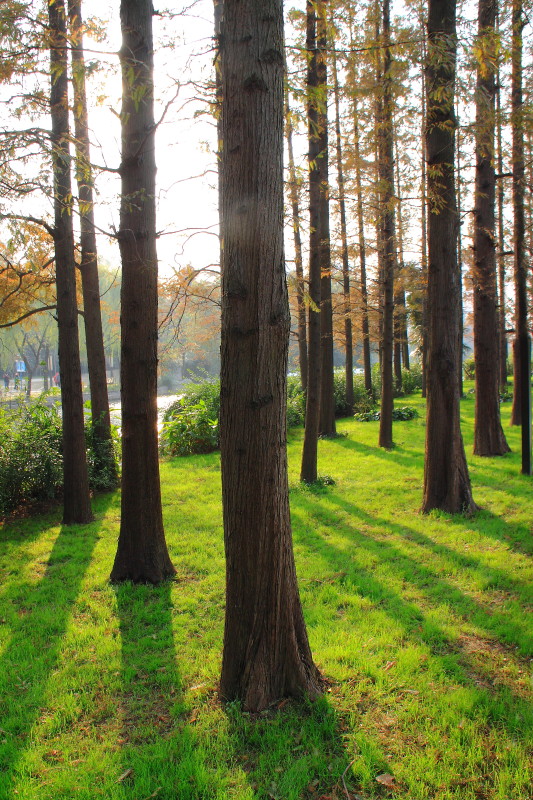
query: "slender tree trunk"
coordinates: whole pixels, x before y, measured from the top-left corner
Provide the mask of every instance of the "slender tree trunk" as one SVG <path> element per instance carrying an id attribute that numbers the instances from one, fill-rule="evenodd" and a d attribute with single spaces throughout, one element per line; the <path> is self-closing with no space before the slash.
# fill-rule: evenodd
<path id="1" fill-rule="evenodd" d="M 317 71 L 316 24 L 315 6 L 308 0 L 307 5 L 307 18 L 306 45 L 308 62 L 307 81 L 307 105 L 309 152 L 309 204 L 310 226 L 309 255 L 309 293 L 310 299 L 308 325 L 308 382 L 307 387 L 305 429 L 300 480 L 309 483 L 317 481 L 317 455 L 320 418 L 321 376 L 321 327 L 320 314 L 321 292 L 320 229 L 320 185 L 321 177 L 319 163 L 321 144 L 317 133 L 319 124 L 317 102 L 318 80 Z"/>
<path id="2" fill-rule="evenodd" d="M 393 126 L 392 65 L 390 42 L 390 0 L 383 0 L 383 39 L 382 110 L 379 154 L 381 245 L 383 249 L 382 288 L 382 356 L 381 371 L 382 385 L 379 442 L 379 446 L 386 448 L 393 448 L 392 429 L 392 418 L 394 387 L 393 378 L 394 312 L 394 275 L 396 258 L 395 241 L 394 196 L 394 149 Z"/>
<path id="3" fill-rule="evenodd" d="M 332 60 L 334 89 L 337 174 L 339 197 L 339 203 L 341 234 L 341 248 L 343 283 L 345 351 L 345 368 L 346 388 L 345 397 L 349 415 L 353 413 L 354 399 L 353 362 L 353 346 L 350 287 L 350 272 L 348 248 L 346 216 L 345 186 L 343 166 L 340 114 L 340 93 L 336 57 L 334 48 Z"/>
<path id="4" fill-rule="evenodd" d="M 514 387 L 512 417 L 511 424 L 522 426 L 522 474 L 531 474 L 531 346 L 528 328 L 527 299 L 527 274 L 525 244 L 525 224 L 524 201 L 525 171 L 524 161 L 522 81 L 522 32 L 524 24 L 522 4 L 521 0 L 513 0 L 512 11 L 512 168 L 513 175 L 514 253 L 515 313 L 515 339 L 513 343 L 514 365 Z"/>
<path id="5" fill-rule="evenodd" d="M 175 571 L 168 555 L 163 526 L 159 472 L 157 424 L 157 274 L 155 195 L 155 146 L 154 142 L 152 0 L 121 0 L 120 12 L 122 39 L 120 54 L 122 71 L 122 158 L 120 170 L 122 183 L 119 240 L 122 264 L 121 313 L 122 488 L 120 539 L 110 580 L 158 583 L 172 576 Z"/>
<path id="6" fill-rule="evenodd" d="M 220 178 L 222 263 L 221 423 L 221 451 L 226 569 L 226 611 L 220 692 L 224 700 L 240 699 L 245 710 L 258 712 L 285 695 L 317 695 L 321 690 L 320 676 L 312 660 L 297 587 L 290 528 L 286 450 L 286 369 L 290 319 L 285 279 L 283 241 L 283 19 L 280 0 L 225 0 L 222 35 L 219 40 L 222 93 Z"/>
<path id="7" fill-rule="evenodd" d="M 62 408 L 64 500 L 63 520 L 65 524 L 86 523 L 92 519 L 85 445 L 83 403 L 78 332 L 78 320 L 72 216 L 72 193 L 70 169 L 68 103 L 67 48 L 66 14 L 63 0 L 50 0 L 48 7 L 50 38 L 51 93 L 50 100 L 52 131 L 54 190 L 54 237 L 56 276 L 59 363 Z"/>
<path id="8" fill-rule="evenodd" d="M 293 233 L 294 237 L 298 328 L 298 340 L 300 373 L 303 392 L 307 392 L 308 360 L 305 291 L 301 235 L 300 212 L 299 196 L 293 149 L 293 127 L 289 102 L 288 90 L 285 89 L 285 116 L 286 124 L 285 128 L 288 152 L 289 182 L 288 187 L 292 211 Z"/>
<path id="9" fill-rule="evenodd" d="M 427 158 L 426 143 L 427 111 L 427 85 L 425 67 L 427 61 L 426 42 L 425 36 L 423 36 L 422 103 L 422 116 L 421 193 L 421 267 L 422 301 L 421 349 L 422 361 L 422 389 L 421 394 L 423 398 L 427 398 L 427 364 L 428 342 L 428 329 L 429 325 L 427 309 L 428 277 L 427 212 L 428 208 L 427 201 L 427 173 L 426 162 Z"/>
<path id="10" fill-rule="evenodd" d="M 455 124 L 454 119 L 454 99 L 456 44 L 456 0 L 429 0 L 428 29 L 426 150 L 428 162 L 429 225 L 428 302 L 429 331 L 427 373 L 427 416 L 423 511 L 428 512 L 434 508 L 453 513 L 472 513 L 476 508 L 472 495 L 460 426 L 460 402 L 458 377 L 459 301 L 459 277 L 457 265 L 457 217 L 454 163 Z"/>
<path id="11" fill-rule="evenodd" d="M 326 5 L 327 0 L 316 0 L 317 60 L 316 64 L 319 101 L 318 112 L 318 131 L 320 150 L 319 161 L 320 183 L 320 212 L 319 217 L 321 284 L 320 320 L 321 330 L 321 386 L 319 434 L 326 436 L 334 435 L 336 431 L 334 388 L 333 332 L 330 233 L 329 204 L 329 161 L 327 101 L 328 97 L 327 76 L 327 57 L 328 47 Z"/>
<path id="12" fill-rule="evenodd" d="M 397 228 L 398 268 L 397 286 L 394 300 L 395 316 L 395 375 L 398 388 L 402 389 L 402 364 L 406 371 L 410 369 L 406 297 L 405 289 L 403 283 L 403 277 L 405 268 L 403 230 L 403 206 L 401 186 L 401 179 L 399 162 L 398 137 L 395 135 L 396 169 Z"/>
<path id="13" fill-rule="evenodd" d="M 498 306 L 499 334 L 499 381 L 501 389 L 506 389 L 508 385 L 507 372 L 508 345 L 507 340 L 505 283 L 506 279 L 505 248 L 504 207 L 503 151 L 502 132 L 501 96 L 500 77 L 500 60 L 498 59 L 496 86 L 496 116 L 498 160 L 497 204 L 498 218 L 498 286 L 499 308 Z"/>
<path id="14" fill-rule="evenodd" d="M 68 4 L 74 95 L 74 112 L 76 143 L 77 178 L 79 199 L 81 259 L 80 268 L 82 283 L 85 335 L 91 399 L 91 413 L 96 443 L 97 466 L 105 467 L 108 472 L 114 471 L 117 480 L 111 430 L 100 300 L 97 251 L 94 218 L 93 182 L 90 149 L 85 78 L 85 62 L 83 44 L 83 27 L 81 7 L 81 0 L 68 0 Z"/>
<path id="15" fill-rule="evenodd" d="M 476 401 L 474 439 L 474 454 L 484 456 L 502 455 L 510 450 L 505 438 L 500 420 L 498 338 L 494 333 L 498 330 L 496 274 L 495 231 L 495 176 L 494 161 L 495 95 L 496 89 L 494 65 L 496 60 L 495 31 L 497 0 L 479 0 L 478 28 L 479 60 L 477 71 L 476 112 L 476 179 L 475 184 L 473 285 L 474 291 L 474 340 Z"/>
<path id="16" fill-rule="evenodd" d="M 357 96 L 354 90 L 353 102 L 354 147 L 355 161 L 355 184 L 356 190 L 360 272 L 362 330 L 363 346 L 363 361 L 365 388 L 370 397 L 373 393 L 370 348 L 368 294 L 366 268 L 366 248 L 364 226 L 364 214 L 361 169 L 361 162 Z"/>
<path id="17" fill-rule="evenodd" d="M 459 323 L 458 346 L 458 372 L 459 390 L 460 398 L 464 396 L 463 380 L 464 340 L 464 314 L 463 291 L 463 255 L 462 232 L 462 181 L 461 170 L 462 166 L 461 155 L 461 143 L 459 127 L 459 110 L 457 101 L 456 106 L 457 142 L 456 151 L 457 177 L 457 213 L 458 217 L 457 240 L 457 257 L 459 280 Z"/>

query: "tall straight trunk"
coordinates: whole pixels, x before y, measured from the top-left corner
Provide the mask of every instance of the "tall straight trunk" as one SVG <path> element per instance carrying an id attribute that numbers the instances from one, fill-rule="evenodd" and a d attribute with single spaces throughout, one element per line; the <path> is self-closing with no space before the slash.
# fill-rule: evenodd
<path id="1" fill-rule="evenodd" d="M 50 59 L 51 83 L 50 104 L 52 128 L 51 132 L 54 188 L 54 238 L 56 278 L 59 364 L 61 388 L 63 452 L 63 520 L 64 524 L 87 523 L 92 519 L 85 445 L 83 402 L 79 346 L 72 206 L 71 162 L 69 148 L 67 45 L 66 12 L 63 0 L 49 0 L 48 13 L 50 40 Z"/>
<path id="2" fill-rule="evenodd" d="M 337 65 L 335 50 L 333 50 L 332 62 L 334 90 L 337 175 L 339 198 L 339 205 L 341 232 L 341 249 L 343 284 L 345 351 L 345 378 L 346 384 L 345 397 L 348 413 L 352 415 L 354 404 L 353 357 L 352 313 L 350 290 L 350 272 L 348 248 L 346 216 L 345 185 L 343 165 L 340 113 L 340 94 Z"/>
<path id="3" fill-rule="evenodd" d="M 393 382 L 394 310 L 394 277 L 396 258 L 394 206 L 394 159 L 392 61 L 390 42 L 390 0 L 383 0 L 383 62 L 382 85 L 382 112 L 379 141 L 380 214 L 381 230 L 381 245 L 383 249 L 382 282 L 382 352 L 381 373 L 382 385 L 379 438 L 379 446 L 386 448 L 393 448 L 392 429 L 392 419 L 394 386 Z"/>
<path id="4" fill-rule="evenodd" d="M 429 0 L 428 27 L 426 152 L 428 163 L 428 188 L 429 208 L 428 231 L 428 314 L 427 413 L 423 511 L 428 512 L 434 508 L 453 513 L 472 513 L 476 508 L 472 495 L 460 426 L 460 403 L 458 373 L 459 307 L 459 277 L 457 265 L 457 218 L 455 176 L 455 136 L 454 103 L 456 48 L 456 0 Z"/>
<path id="5" fill-rule="evenodd" d="M 354 90 L 353 101 L 354 149 L 355 161 L 355 185 L 356 191 L 359 250 L 362 330 L 363 358 L 365 389 L 369 395 L 373 395 L 370 349 L 370 335 L 367 278 L 366 271 L 366 248 L 364 226 L 364 214 L 361 169 L 361 162 L 357 95 Z"/>
<path id="6" fill-rule="evenodd" d="M 297 303 L 298 337 L 299 359 L 301 381 L 304 394 L 307 390 L 308 361 L 305 289 L 302 249 L 299 196 L 293 149 L 293 127 L 289 102 L 288 89 L 285 89 L 285 118 L 286 122 L 285 129 L 288 152 L 289 181 L 288 187 L 292 213 L 293 234 L 294 238 Z"/>
<path id="7" fill-rule="evenodd" d="M 531 346 L 528 328 L 527 297 L 527 274 L 525 244 L 525 223 L 524 200 L 525 176 L 523 131 L 524 126 L 522 92 L 522 32 L 524 24 L 522 4 L 521 0 L 513 0 L 512 13 L 512 149 L 513 217 L 515 308 L 515 338 L 513 344 L 514 366 L 514 387 L 512 417 L 511 424 L 522 426 L 522 474 L 531 474 Z"/>
<path id="8" fill-rule="evenodd" d="M 499 397 L 499 342 L 495 333 L 498 329 L 495 236 L 495 174 L 494 163 L 495 119 L 495 96 L 496 88 L 494 64 L 496 60 L 495 31 L 497 0 L 479 0 L 478 19 L 478 57 L 476 97 L 476 170 L 474 211 L 473 276 L 474 308 L 475 402 L 474 454 L 484 456 L 502 455 L 510 450 L 501 425 Z"/>
<path id="9" fill-rule="evenodd" d="M 403 283 L 403 276 L 405 267 L 403 229 L 403 205 L 401 187 L 401 179 L 399 161 L 399 147 L 398 136 L 395 135 L 395 162 L 397 213 L 397 247 L 398 253 L 397 274 L 397 286 L 394 299 L 395 323 L 395 349 L 394 360 L 397 388 L 402 389 L 402 364 L 405 369 L 410 370 L 406 299 L 405 289 Z"/>
<path id="10" fill-rule="evenodd" d="M 221 379 L 221 455 L 226 566 L 226 611 L 220 692 L 225 700 L 240 700 L 245 711 L 261 711 L 283 696 L 317 695 L 321 689 L 320 676 L 312 660 L 298 592 L 291 538 L 286 453 L 286 371 L 290 318 L 285 277 L 283 239 L 283 14 L 280 0 L 225 0 L 222 34 L 219 40 L 222 91 L 220 168 L 222 301 Z"/>
<path id="11" fill-rule="evenodd" d="M 427 106 L 427 86 L 425 68 L 427 57 L 425 36 L 423 36 L 422 53 L 423 60 L 422 79 L 422 89 L 421 98 L 422 102 L 421 163 L 421 273 L 422 295 L 421 354 L 422 368 L 422 389 L 421 393 L 423 398 L 427 398 L 427 369 L 428 335 L 427 295 L 428 283 L 428 266 L 427 221 L 427 172 L 426 161 L 427 157 L 426 146 Z"/>
<path id="12" fill-rule="evenodd" d="M 320 174 L 320 205 L 319 224 L 320 246 L 321 286 L 320 321 L 321 327 L 321 386 L 319 434 L 326 436 L 334 435 L 336 431 L 334 387 L 333 328 L 329 203 L 329 158 L 327 101 L 328 97 L 327 76 L 327 55 L 328 49 L 326 0 L 317 0 L 316 5 L 317 79 L 319 100 L 318 115 L 318 134 L 320 142 L 319 168 Z"/>
<path id="13" fill-rule="evenodd" d="M 459 322 L 458 345 L 458 377 L 460 398 L 464 395 L 463 381 L 464 339 L 464 314 L 463 291 L 463 267 L 462 220 L 462 183 L 461 170 L 462 166 L 461 155 L 461 146 L 460 133 L 458 128 L 457 135 L 456 157 L 457 171 L 457 212 L 458 218 L 457 241 L 457 256 L 459 280 Z M 456 102 L 456 122 L 459 126 L 459 113 L 458 102 Z"/>
<path id="14" fill-rule="evenodd" d="M 172 576 L 175 572 L 167 550 L 163 526 L 159 472 L 157 424 L 157 276 L 155 185 L 155 127 L 154 123 L 152 9 L 151 0 L 121 0 L 120 13 L 122 36 L 120 55 L 122 74 L 122 137 L 120 229 L 118 235 L 122 265 L 121 310 L 122 483 L 120 535 L 111 580 L 158 583 Z"/>
<path id="15" fill-rule="evenodd" d="M 68 5 L 74 96 L 74 113 L 76 144 L 77 177 L 79 200 L 81 257 L 80 268 L 82 283 L 85 335 L 91 399 L 91 415 L 96 443 L 97 467 L 104 468 L 118 480 L 113 452 L 101 312 L 96 238 L 94 216 L 93 182 L 89 136 L 85 73 L 86 69 L 83 45 L 83 29 L 81 0 L 68 0 Z"/>
<path id="16" fill-rule="evenodd" d="M 309 294 L 310 298 L 308 324 L 308 375 L 304 440 L 301 469 L 301 480 L 310 483 L 317 481 L 317 457 L 320 415 L 321 381 L 321 322 L 320 318 L 321 290 L 320 231 L 320 185 L 321 177 L 319 163 L 321 144 L 317 131 L 319 123 L 317 103 L 318 79 L 317 73 L 316 14 L 314 4 L 308 0 L 306 12 L 307 16 L 306 45 L 308 66 L 307 71 L 307 96 L 309 180 L 309 216 L 310 220 L 309 249 Z"/>
<path id="17" fill-rule="evenodd" d="M 505 280 L 506 282 L 505 241 L 504 210 L 503 145 L 502 135 L 501 91 L 500 80 L 500 60 L 498 60 L 496 83 L 496 120 L 498 163 L 497 200 L 498 228 L 498 249 L 497 253 L 498 265 L 498 296 L 499 300 L 498 313 L 499 348 L 499 382 L 502 389 L 506 388 L 508 384 L 507 371 L 508 346 L 507 341 Z"/>

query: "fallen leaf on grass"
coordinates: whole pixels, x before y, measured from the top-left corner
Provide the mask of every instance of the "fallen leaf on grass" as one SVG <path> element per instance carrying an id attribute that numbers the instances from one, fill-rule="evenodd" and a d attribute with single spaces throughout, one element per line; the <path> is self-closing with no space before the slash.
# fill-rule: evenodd
<path id="1" fill-rule="evenodd" d="M 387 662 L 383 669 L 386 671 L 390 670 L 393 666 L 395 666 L 397 662 L 396 660 L 392 660 Z"/>
<path id="2" fill-rule="evenodd" d="M 394 776 L 387 773 L 383 773 L 376 777 L 376 781 L 383 785 L 391 788 L 395 786 L 396 784 Z"/>
<path id="3" fill-rule="evenodd" d="M 117 779 L 117 783 L 121 783 L 133 774 L 133 769 L 131 768 L 127 770 Z"/>

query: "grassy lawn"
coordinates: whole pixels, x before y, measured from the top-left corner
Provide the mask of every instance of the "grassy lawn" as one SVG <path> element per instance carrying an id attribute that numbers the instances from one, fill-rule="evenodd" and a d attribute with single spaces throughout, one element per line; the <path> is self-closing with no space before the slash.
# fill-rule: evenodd
<path id="1" fill-rule="evenodd" d="M 533 797 L 533 568 L 533 499 L 531 479 L 520 475 L 519 431 L 508 427 L 510 405 L 503 407 L 504 426 L 514 453 L 501 459 L 472 457 L 473 395 L 462 403 L 463 427 L 475 499 L 482 509 L 473 519 L 442 514 L 420 515 L 424 435 L 423 406 L 419 396 L 404 401 L 420 409 L 420 419 L 394 424 L 395 450 L 386 453 L 376 447 L 379 424 L 340 420 L 337 428 L 347 436 L 320 442 L 320 472 L 333 478 L 336 484 L 307 489 L 298 484 L 302 431 L 292 432 L 289 445 L 292 517 L 300 588 L 314 656 L 329 684 L 325 697 L 316 703 L 281 702 L 278 708 L 253 718 L 234 705 L 223 708 L 216 697 L 223 633 L 224 571 L 218 454 L 178 459 L 162 463 L 164 515 L 170 552 L 178 573 L 175 583 L 159 587 L 111 586 L 108 581 L 118 536 L 120 506 L 118 492 L 95 499 L 96 522 L 82 528 L 60 526 L 60 509 L 7 523 L 0 530 L 0 800 L 97 800 L 200 800 L 270 798 L 282 800 L 367 800 L 392 796 L 404 800 L 525 800 Z"/>

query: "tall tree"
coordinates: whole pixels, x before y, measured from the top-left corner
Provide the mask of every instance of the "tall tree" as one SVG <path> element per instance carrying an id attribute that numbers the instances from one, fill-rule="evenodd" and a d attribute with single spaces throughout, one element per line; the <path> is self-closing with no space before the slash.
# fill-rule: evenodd
<path id="1" fill-rule="evenodd" d="M 390 449 L 393 445 L 392 429 L 393 393 L 393 350 L 394 338 L 393 334 L 394 314 L 394 276 L 396 257 L 394 205 L 394 148 L 393 125 L 392 62 L 390 35 L 390 0 L 383 0 L 382 11 L 382 21 L 383 61 L 381 77 L 381 104 L 381 114 L 378 123 L 378 159 L 380 210 L 380 242 L 378 246 L 382 249 L 381 293 L 382 297 L 382 345 L 381 372 L 382 384 L 379 441 L 379 446 Z"/>
<path id="2" fill-rule="evenodd" d="M 52 127 L 51 133 L 54 187 L 54 226 L 52 232 L 54 242 L 56 275 L 59 360 L 61 386 L 63 453 L 63 523 L 87 523 L 92 519 L 85 445 L 83 403 L 79 347 L 72 207 L 71 162 L 69 148 L 70 135 L 68 113 L 67 30 L 64 0 L 50 0 L 48 7 L 51 85 L 50 104 Z"/>
<path id="3" fill-rule="evenodd" d="M 513 0 L 512 9 L 512 170 L 513 196 L 514 281 L 515 287 L 515 338 L 513 342 L 514 372 L 514 385 L 512 419 L 512 424 L 522 426 L 522 474 L 531 474 L 531 345 L 528 328 L 524 193 L 525 183 L 522 82 L 522 33 L 524 25 L 522 2 L 518 0 Z"/>
<path id="4" fill-rule="evenodd" d="M 457 264 L 457 216 L 454 165 L 455 158 L 454 147 L 455 138 L 454 99 L 456 48 L 456 0 L 429 0 L 428 15 L 427 100 L 426 148 L 429 209 L 428 230 L 428 310 L 427 417 L 423 512 L 436 508 L 453 513 L 472 512 L 476 509 L 472 494 L 460 426 L 460 402 L 458 377 L 459 279 Z"/>
<path id="5" fill-rule="evenodd" d="M 292 114 L 289 103 L 288 87 L 285 91 L 285 117 L 286 121 L 285 130 L 288 154 L 288 168 L 289 172 L 288 189 L 291 206 L 295 256 L 297 315 L 299 361 L 301 381 L 304 394 L 307 390 L 308 360 L 306 311 L 301 232 L 299 190 L 299 184 L 296 172 L 293 145 L 293 128 Z"/>
<path id="6" fill-rule="evenodd" d="M 498 329 L 495 236 L 495 170 L 494 165 L 496 69 L 497 61 L 495 27 L 496 22 L 497 0 L 479 0 L 478 13 L 478 34 L 476 49 L 478 59 L 476 97 L 476 178 L 475 182 L 473 287 L 474 295 L 474 343 L 476 398 L 474 439 L 474 454 L 486 456 L 501 455 L 509 451 L 500 421 L 499 386 L 499 337 L 494 334 Z"/>
<path id="7" fill-rule="evenodd" d="M 507 362 L 508 352 L 506 318 L 506 294 L 505 290 L 506 272 L 505 231 L 504 216 L 505 196 L 503 172 L 504 172 L 501 98 L 501 67 L 499 58 L 497 64 L 496 87 L 496 129 L 498 168 L 497 192 L 498 240 L 497 258 L 498 262 L 498 300 L 499 360 L 500 388 L 506 388 L 508 384 L 507 375 Z M 499 33 L 499 16 L 497 12 L 498 31 Z"/>
<path id="8" fill-rule="evenodd" d="M 225 0 L 219 47 L 222 104 L 221 108 L 220 203 L 222 290 L 221 401 L 221 451 L 226 572 L 226 613 L 220 689 L 225 700 L 240 699 L 245 709 L 258 712 L 284 695 L 318 694 L 321 678 L 312 660 L 297 587 L 290 527 L 286 451 L 286 377 L 289 319 L 283 248 L 283 17 L 281 0 Z"/>
<path id="9" fill-rule="evenodd" d="M 120 227 L 118 235 L 122 264 L 121 310 L 122 485 L 120 535 L 110 580 L 159 583 L 175 573 L 168 553 L 164 533 L 160 489 L 157 428 L 157 275 L 155 181 L 155 126 L 154 122 L 152 0 L 121 0 L 120 13 L 122 36 L 120 55 L 122 74 L 122 107 L 121 116 L 122 138 Z"/>
<path id="10" fill-rule="evenodd" d="M 92 173 L 85 76 L 86 72 L 83 39 L 82 0 L 68 0 L 68 6 L 74 97 L 74 113 L 76 144 L 76 175 L 78 186 L 80 222 L 81 271 L 84 312 L 84 321 L 91 402 L 91 410 L 98 462 L 108 470 L 115 470 L 113 452 L 102 325 L 95 225 L 94 220 L 93 178 Z"/>
<path id="11" fill-rule="evenodd" d="M 317 480 L 317 460 L 320 417 L 321 385 L 322 362 L 321 355 L 321 261 L 320 238 L 320 217 L 321 175 L 319 162 L 321 151 L 321 143 L 319 135 L 317 51 L 316 32 L 316 11 L 312 0 L 307 0 L 306 9 L 306 35 L 307 69 L 306 106 L 308 124 L 309 200 L 309 298 L 308 331 L 308 374 L 304 438 L 301 469 L 301 480 L 307 483 L 311 483 Z"/>
<path id="12" fill-rule="evenodd" d="M 337 179 L 338 185 L 341 234 L 341 248 L 343 287 L 343 304 L 345 351 L 345 380 L 346 384 L 345 395 L 346 405 L 349 413 L 353 413 L 354 397 L 352 316 L 350 290 L 350 272 L 348 246 L 346 214 L 346 199 L 341 132 L 340 105 L 340 93 L 336 53 L 333 47 L 332 59 L 335 114 L 335 143 L 337 167 Z"/>
<path id="13" fill-rule="evenodd" d="M 318 127 L 316 133 L 320 149 L 318 163 L 320 176 L 319 215 L 319 245 L 321 276 L 320 323 L 321 327 L 321 384 L 319 432 L 324 436 L 334 435 L 336 431 L 335 414 L 334 382 L 332 294 L 330 228 L 329 201 L 329 147 L 327 102 L 328 98 L 328 86 L 327 61 L 328 45 L 326 0 L 316 0 L 316 38 L 317 56 L 316 60 L 317 90 L 315 101 L 318 105 Z"/>

